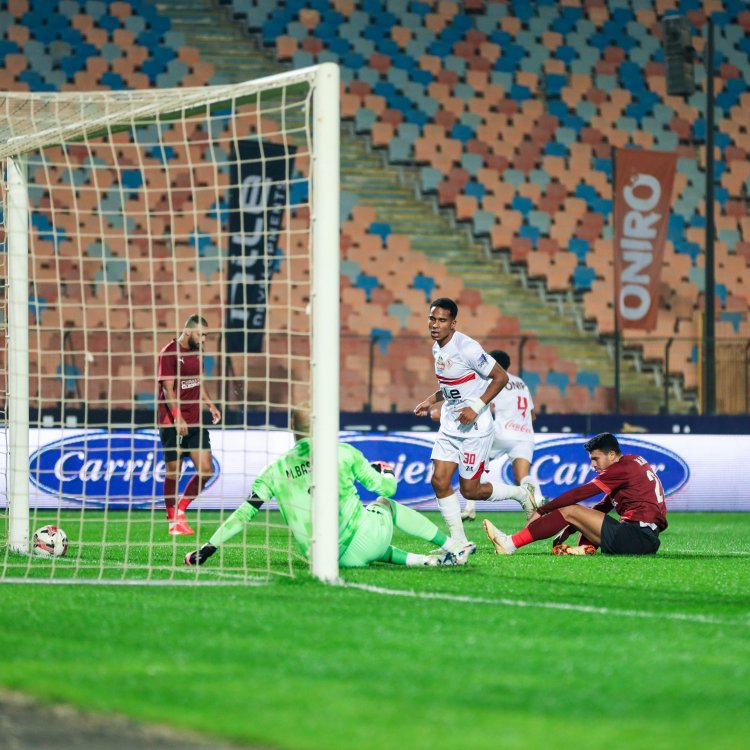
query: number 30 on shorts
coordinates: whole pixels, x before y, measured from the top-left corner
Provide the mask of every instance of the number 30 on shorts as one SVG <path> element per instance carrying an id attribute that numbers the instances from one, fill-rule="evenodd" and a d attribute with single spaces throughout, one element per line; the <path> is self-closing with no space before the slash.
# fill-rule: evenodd
<path id="1" fill-rule="evenodd" d="M 476 462 L 476 453 L 471 453 L 463 452 L 463 460 L 464 464 L 470 466 L 474 466 Z"/>

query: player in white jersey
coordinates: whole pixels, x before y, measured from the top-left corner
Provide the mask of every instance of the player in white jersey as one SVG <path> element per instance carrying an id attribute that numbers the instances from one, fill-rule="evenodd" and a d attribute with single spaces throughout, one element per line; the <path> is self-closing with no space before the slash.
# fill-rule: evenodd
<path id="1" fill-rule="evenodd" d="M 506 455 L 511 462 L 514 479 L 517 485 L 528 484 L 533 488 L 537 505 L 543 504 L 544 500 L 538 487 L 529 475 L 534 449 L 534 433 L 533 422 L 535 418 L 533 399 L 525 382 L 518 376 L 508 373 L 508 383 L 491 402 L 494 418 L 494 438 L 490 453 L 490 460 Z M 507 372 L 511 362 L 509 354 L 501 350 L 494 350 L 489 355 Z M 461 516 L 463 520 L 474 520 L 476 516 L 476 501 L 467 499 Z"/>
<path id="2" fill-rule="evenodd" d="M 459 487 L 464 498 L 472 500 L 492 500 L 515 499 L 530 513 L 536 508 L 533 491 L 526 486 L 518 487 L 495 482 L 482 482 L 482 476 L 489 457 L 494 435 L 494 423 L 487 405 L 509 381 L 504 369 L 486 354 L 479 343 L 456 330 L 457 305 L 452 299 L 440 298 L 431 303 L 428 319 L 439 389 L 418 405 L 413 412 L 418 416 L 428 416 L 436 403 L 444 401 L 438 434 L 431 456 L 433 464 L 432 486 L 440 509 L 453 539 L 466 540 L 461 517 L 460 504 L 452 485 L 453 474 L 459 468 Z"/>

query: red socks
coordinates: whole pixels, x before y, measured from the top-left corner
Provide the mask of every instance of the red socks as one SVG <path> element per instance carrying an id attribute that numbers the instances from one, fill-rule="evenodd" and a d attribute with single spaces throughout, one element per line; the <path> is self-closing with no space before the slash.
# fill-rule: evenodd
<path id="1" fill-rule="evenodd" d="M 550 513 L 540 517 L 531 523 L 525 528 L 512 536 L 513 544 L 518 548 L 531 542 L 553 537 L 565 527 L 567 523 L 559 510 L 555 510 Z"/>
<path id="2" fill-rule="evenodd" d="M 534 541 L 533 537 L 532 537 L 528 527 L 526 527 L 519 532 L 511 536 L 511 539 L 516 548 L 524 546 Z"/>
<path id="3" fill-rule="evenodd" d="M 192 501 L 200 493 L 208 478 L 209 477 L 204 478 L 196 474 L 190 480 L 183 493 L 178 505 L 178 513 L 184 513 Z"/>
<path id="4" fill-rule="evenodd" d="M 165 478 L 164 483 L 164 503 L 168 520 L 174 520 L 175 513 L 177 482 L 171 478 Z"/>

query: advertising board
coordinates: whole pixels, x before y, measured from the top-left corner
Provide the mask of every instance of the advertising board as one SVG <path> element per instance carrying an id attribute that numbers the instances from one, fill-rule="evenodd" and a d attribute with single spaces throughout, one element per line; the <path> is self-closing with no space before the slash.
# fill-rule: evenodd
<path id="1" fill-rule="evenodd" d="M 73 429 L 32 429 L 30 437 L 30 507 L 93 508 L 123 509 L 161 507 L 164 466 L 158 435 L 153 431 L 112 431 Z M 620 435 L 623 452 L 639 454 L 648 460 L 660 476 L 671 510 L 750 510 L 750 475 L 742 469 L 750 448 L 750 436 L 686 435 Z M 214 476 L 192 507 L 209 509 L 234 508 L 248 496 L 254 480 L 266 464 L 292 446 L 292 434 L 282 430 L 211 429 Z M 358 447 L 369 459 L 391 461 L 399 484 L 396 499 L 424 510 L 436 509 L 430 481 L 432 472 L 430 454 L 436 433 L 396 432 L 342 432 L 341 439 Z M 568 489 L 589 481 L 594 475 L 583 447 L 586 435 L 538 433 L 531 472 L 546 497 L 555 497 Z M 511 466 L 504 456 L 489 462 L 486 480 L 512 482 Z M 0 506 L 6 506 L 6 454 L 0 454 Z M 482 503 L 480 510 L 516 510 L 516 502 Z M 180 487 L 184 487 L 193 472 L 192 462 L 186 461 Z M 374 496 L 362 488 L 363 501 L 369 502 Z"/>

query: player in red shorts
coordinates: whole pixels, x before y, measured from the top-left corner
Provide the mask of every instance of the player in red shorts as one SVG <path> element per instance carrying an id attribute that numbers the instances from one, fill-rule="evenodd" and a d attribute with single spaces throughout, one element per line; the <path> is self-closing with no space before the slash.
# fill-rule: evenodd
<path id="1" fill-rule="evenodd" d="M 170 535 L 191 535 L 195 532 L 186 522 L 185 511 L 194 498 L 199 494 L 212 475 L 213 471 L 209 431 L 202 426 L 202 402 L 208 406 L 214 425 L 221 421 L 221 414 L 209 397 L 202 383 L 202 365 L 201 348 L 205 341 L 207 321 L 198 314 L 188 317 L 181 335 L 167 344 L 159 353 L 158 366 L 159 397 L 158 416 L 160 436 L 166 467 L 164 486 L 164 500 Z M 178 503 L 177 492 L 183 457 L 187 452 L 195 465 L 196 474 L 190 479 Z"/>
<path id="2" fill-rule="evenodd" d="M 640 456 L 629 454 L 623 455 L 616 437 L 609 433 L 601 433 L 585 443 L 584 448 L 589 452 L 592 466 L 599 476 L 581 487 L 568 491 L 538 508 L 526 527 L 512 536 L 504 533 L 485 519 L 484 526 L 497 554 L 513 554 L 520 546 L 559 535 L 555 542 L 564 542 L 565 535 L 577 529 L 582 535 L 577 548 L 559 544 L 554 547 L 555 554 L 593 554 L 598 546 L 606 554 L 634 555 L 655 554 L 660 545 L 659 533 L 667 528 L 665 494 L 659 478 L 649 463 Z M 591 509 L 576 503 L 603 492 L 606 496 Z M 621 516 L 619 521 L 607 514 L 613 509 Z"/>

